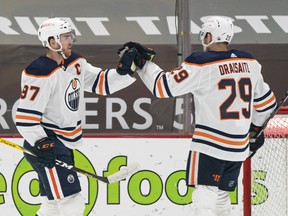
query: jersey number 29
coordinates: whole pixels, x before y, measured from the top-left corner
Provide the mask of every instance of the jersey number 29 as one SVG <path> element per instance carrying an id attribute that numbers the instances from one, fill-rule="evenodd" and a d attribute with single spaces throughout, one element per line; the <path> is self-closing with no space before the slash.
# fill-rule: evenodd
<path id="1" fill-rule="evenodd" d="M 220 113 L 221 119 L 239 119 L 240 115 L 240 112 L 246 118 L 250 118 L 251 112 L 250 108 L 251 102 L 251 89 L 252 87 L 250 78 L 243 78 L 238 81 L 238 82 L 233 79 L 222 79 L 218 84 L 219 91 L 220 90 L 227 90 L 228 86 L 229 87 L 230 91 L 230 94 L 220 107 Z M 234 102 L 237 96 L 237 90 L 236 88 L 240 89 L 239 90 L 240 97 L 242 101 L 248 104 L 249 105 L 244 108 L 238 108 L 242 110 L 228 111 L 230 110 L 228 110 Z"/>

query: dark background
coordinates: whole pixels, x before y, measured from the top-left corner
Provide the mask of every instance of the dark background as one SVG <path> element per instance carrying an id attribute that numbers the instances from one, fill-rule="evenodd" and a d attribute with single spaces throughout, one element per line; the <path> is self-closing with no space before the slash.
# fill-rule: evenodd
<path id="1" fill-rule="evenodd" d="M 152 102 L 150 107 L 147 103 L 143 108 L 153 116 L 153 124 L 149 129 L 138 131 L 135 129 L 124 130 L 116 122 L 113 129 L 107 130 L 101 123 L 99 129 L 91 129 L 84 131 L 87 133 L 180 133 L 173 128 L 174 110 L 175 99 L 158 99 L 151 94 L 142 83 L 139 78 L 134 84 L 110 96 L 104 97 L 88 93 L 85 97 L 98 97 L 97 110 L 99 111 L 97 122 L 105 122 L 105 101 L 106 97 L 119 97 L 126 101 L 128 105 L 128 112 L 131 107 L 136 98 L 145 97 L 151 98 Z M 0 97 L 8 104 L 8 111 L 3 116 L 11 128 L 5 131 L 0 125 L 0 134 L 18 134 L 11 117 L 12 106 L 19 97 L 20 91 L 20 82 L 22 70 L 32 61 L 40 55 L 44 53 L 44 49 L 40 46 L 32 45 L 0 45 L 0 66 L 1 70 L 0 77 Z M 230 45 L 230 49 L 240 49 L 250 52 L 259 61 L 262 66 L 262 72 L 264 79 L 270 86 L 279 101 L 286 92 L 287 88 L 288 74 L 287 70 L 288 56 L 288 44 L 239 44 L 237 45 Z M 98 67 L 105 68 L 115 68 L 119 60 L 117 53 L 118 45 L 75 45 L 74 50 L 82 55 L 92 64 Z M 146 45 L 154 48 L 157 54 L 154 60 L 164 71 L 169 71 L 178 66 L 177 57 L 177 47 L 174 45 L 156 45 L 150 44 Z M 131 112 L 124 116 L 129 125 L 136 121 L 140 124 L 143 119 Z M 201 50 L 203 46 L 197 45 L 192 45 L 192 51 Z M 164 130 L 156 130 L 156 125 L 165 125 Z M 87 108 L 93 110 L 93 106 Z"/>

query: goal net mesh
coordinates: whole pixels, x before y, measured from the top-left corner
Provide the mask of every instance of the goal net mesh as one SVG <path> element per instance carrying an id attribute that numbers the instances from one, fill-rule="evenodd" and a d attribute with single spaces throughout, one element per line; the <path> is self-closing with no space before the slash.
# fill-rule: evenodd
<path id="1" fill-rule="evenodd" d="M 252 159 L 251 162 L 251 201 L 252 209 L 251 216 L 288 216 L 287 209 L 287 181 L 288 177 L 287 172 L 288 162 L 287 164 L 288 124 L 288 112 L 282 110 L 282 113 L 270 120 L 265 132 L 265 143 L 263 147 L 259 149 Z"/>

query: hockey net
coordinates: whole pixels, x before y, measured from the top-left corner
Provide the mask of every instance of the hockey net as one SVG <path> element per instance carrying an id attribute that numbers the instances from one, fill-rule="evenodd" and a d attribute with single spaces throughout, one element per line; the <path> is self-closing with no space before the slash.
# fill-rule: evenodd
<path id="1" fill-rule="evenodd" d="M 267 128 L 265 130 L 265 143 L 263 147 L 258 150 L 251 160 L 247 160 L 244 165 L 244 182 L 243 180 L 244 188 L 244 216 L 288 216 L 288 192 L 287 188 L 288 178 L 287 172 L 288 168 L 287 158 L 288 154 L 288 106 L 279 111 L 275 117 L 269 121 Z"/>

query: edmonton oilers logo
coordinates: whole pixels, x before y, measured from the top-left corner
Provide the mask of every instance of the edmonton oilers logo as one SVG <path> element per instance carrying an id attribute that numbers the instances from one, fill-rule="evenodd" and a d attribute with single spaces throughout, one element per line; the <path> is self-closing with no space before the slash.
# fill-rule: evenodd
<path id="1" fill-rule="evenodd" d="M 71 173 L 69 176 L 68 174 L 67 181 L 70 183 L 74 183 L 75 180 L 73 175 Z"/>
<path id="2" fill-rule="evenodd" d="M 73 111 L 77 111 L 79 107 L 80 93 L 80 83 L 79 79 L 75 78 L 70 82 L 70 83 L 66 90 L 65 95 L 65 101 L 66 105 L 69 109 Z"/>

